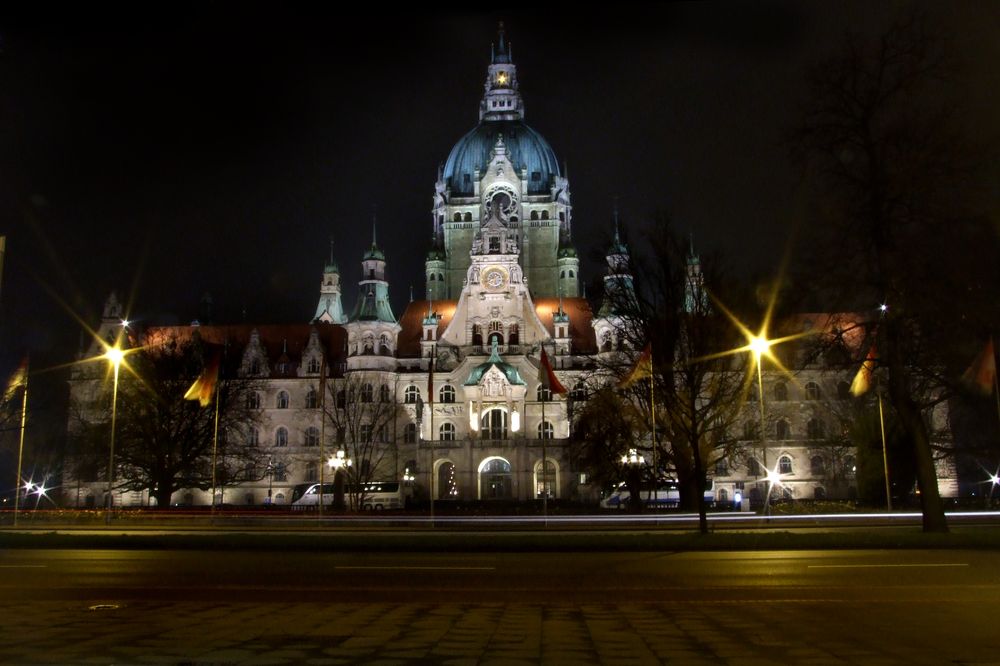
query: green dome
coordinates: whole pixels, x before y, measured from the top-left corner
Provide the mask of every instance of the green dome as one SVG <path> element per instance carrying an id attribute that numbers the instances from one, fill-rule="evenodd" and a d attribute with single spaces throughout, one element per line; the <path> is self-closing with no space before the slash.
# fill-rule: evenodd
<path id="1" fill-rule="evenodd" d="M 485 171 L 498 137 L 502 137 L 509 159 L 519 173 L 524 168 L 528 175 L 528 194 L 547 194 L 555 177 L 560 175 L 559 166 L 555 153 L 543 137 L 520 120 L 482 121 L 478 126 L 459 140 L 452 149 L 445 164 L 443 176 L 454 196 L 473 196 L 474 190 L 475 170 Z"/>

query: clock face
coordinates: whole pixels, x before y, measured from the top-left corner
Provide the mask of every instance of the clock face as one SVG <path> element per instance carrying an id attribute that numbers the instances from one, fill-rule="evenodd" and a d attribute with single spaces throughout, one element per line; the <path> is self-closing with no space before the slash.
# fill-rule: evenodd
<path id="1" fill-rule="evenodd" d="M 501 289 L 506 286 L 507 280 L 507 275 L 504 269 L 497 267 L 492 267 L 484 270 L 482 281 L 485 288 L 492 290 L 496 290 Z"/>
<path id="2" fill-rule="evenodd" d="M 502 86 L 507 84 L 508 77 L 506 73 L 501 71 L 497 76 L 497 83 Z"/>

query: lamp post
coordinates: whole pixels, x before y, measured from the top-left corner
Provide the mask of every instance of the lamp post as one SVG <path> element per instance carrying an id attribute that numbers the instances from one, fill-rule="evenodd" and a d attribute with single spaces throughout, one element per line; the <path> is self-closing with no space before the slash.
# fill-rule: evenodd
<path id="1" fill-rule="evenodd" d="M 344 449 L 340 449 L 328 460 L 328 464 L 334 475 L 335 490 L 334 491 L 336 504 L 338 509 L 344 509 L 344 474 L 340 474 L 341 471 L 345 471 L 353 465 L 353 460 L 346 456 Z"/>
<path id="2" fill-rule="evenodd" d="M 114 456 L 117 398 L 120 366 L 124 357 L 124 352 L 117 344 L 107 348 L 103 357 L 112 364 L 114 374 L 113 385 L 112 408 L 108 473 L 105 523 L 110 524 L 111 513 L 113 501 L 112 491 L 114 476 Z"/>
<path id="3" fill-rule="evenodd" d="M 636 448 L 629 448 L 627 453 L 621 456 L 620 461 L 627 471 L 629 480 L 637 480 L 645 461 L 643 456 L 639 454 Z M 630 487 L 630 502 L 634 511 L 638 510 L 642 501 L 640 489 L 636 482 L 636 493 L 632 494 L 632 490 Z"/>
<path id="4" fill-rule="evenodd" d="M 771 342 L 762 334 L 750 337 L 748 345 L 749 350 L 753 353 L 757 376 L 759 405 L 761 449 L 763 465 L 768 477 L 764 507 L 765 516 L 769 514 L 769 502 L 772 486 L 772 476 L 767 464 L 767 451 L 765 417 L 762 377 L 762 356 L 769 353 Z"/>

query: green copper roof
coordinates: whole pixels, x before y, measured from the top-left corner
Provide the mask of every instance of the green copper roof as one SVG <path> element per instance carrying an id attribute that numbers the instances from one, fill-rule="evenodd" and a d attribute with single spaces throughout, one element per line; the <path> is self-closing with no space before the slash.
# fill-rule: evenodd
<path id="1" fill-rule="evenodd" d="M 375 259 L 384 261 L 385 257 L 384 253 L 373 243 L 369 250 L 364 254 L 363 260 Z"/>
<path id="2" fill-rule="evenodd" d="M 517 369 L 512 365 L 503 361 L 499 354 L 496 341 L 494 340 L 491 350 L 490 358 L 485 362 L 474 367 L 464 385 L 469 386 L 477 385 L 482 379 L 486 372 L 495 366 L 504 374 L 508 382 L 513 385 L 526 385 L 526 383 L 521 377 Z"/>

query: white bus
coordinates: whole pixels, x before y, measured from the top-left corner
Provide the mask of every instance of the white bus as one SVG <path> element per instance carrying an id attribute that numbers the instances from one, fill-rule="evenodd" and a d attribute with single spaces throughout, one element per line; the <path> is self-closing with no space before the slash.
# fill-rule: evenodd
<path id="1" fill-rule="evenodd" d="M 680 492 L 677 482 L 673 480 L 668 480 L 660 483 L 659 487 L 654 491 L 648 484 L 643 484 L 640 492 L 645 506 L 649 508 L 677 508 L 680 502 Z M 630 502 L 630 492 L 624 483 L 621 483 L 611 494 L 600 502 L 600 507 L 604 509 L 628 509 Z M 714 502 L 714 483 L 713 479 L 708 479 L 704 495 L 705 501 L 708 505 Z"/>
<path id="2" fill-rule="evenodd" d="M 344 500 L 352 510 L 357 509 L 356 503 L 360 500 L 363 510 L 381 510 L 402 509 L 405 505 L 405 497 L 402 483 L 393 481 L 371 482 L 364 484 L 364 490 L 360 494 L 356 486 L 344 486 Z M 302 508 L 315 507 L 319 505 L 321 484 L 314 483 L 304 490 L 301 495 L 292 502 L 293 507 Z M 323 503 L 324 507 L 333 505 L 336 497 L 336 488 L 334 483 L 322 483 Z"/>

